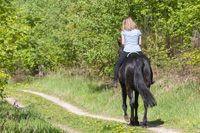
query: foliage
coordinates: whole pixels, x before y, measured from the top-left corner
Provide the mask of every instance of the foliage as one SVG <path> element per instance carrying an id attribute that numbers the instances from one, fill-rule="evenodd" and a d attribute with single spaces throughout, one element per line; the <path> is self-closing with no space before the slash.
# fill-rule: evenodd
<path id="1" fill-rule="evenodd" d="M 20 19 L 19 14 L 22 12 L 18 12 L 16 8 L 12 6 L 14 5 L 13 4 L 6 0 L 3 0 L 0 4 L 1 9 L 0 18 L 1 23 L 0 28 L 0 33 L 1 31 L 0 38 L 0 51 L 1 49 L 0 56 L 1 54 L 0 59 L 1 63 L 0 68 L 5 68 L 10 72 L 12 72 L 14 69 L 16 64 L 17 58 L 17 48 L 20 42 L 21 42 L 26 38 L 25 34 L 26 35 L 28 28 L 24 24 L 20 22 L 21 17 Z"/>
<path id="2" fill-rule="evenodd" d="M 5 86 L 10 78 L 10 75 L 6 74 L 5 72 L 1 70 L 0 73 L 0 97 L 2 100 L 5 96 L 5 95 L 4 91 L 6 87 Z"/>
<path id="3" fill-rule="evenodd" d="M 38 66 L 42 65 L 45 66 L 45 69 L 49 69 L 57 67 L 61 67 L 61 63 L 65 62 L 66 58 L 68 58 L 65 53 L 66 51 L 62 48 L 65 47 L 66 40 L 64 40 L 60 39 L 60 35 L 62 34 L 63 30 L 61 27 L 62 24 L 67 22 L 61 20 L 59 15 L 60 15 L 61 10 L 62 11 L 66 8 L 67 4 L 67 2 L 63 1 L 52 0 L 48 2 L 47 1 L 35 0 L 18 0 L 18 7 L 23 8 L 24 8 L 22 14 L 28 23 L 28 24 L 31 28 L 26 43 L 21 44 L 19 51 L 21 59 L 21 66 L 24 72 L 33 73 L 38 70 Z"/>
<path id="4" fill-rule="evenodd" d="M 143 51 L 147 53 L 148 57 L 152 58 L 152 64 L 163 69 L 170 70 L 170 64 L 180 65 L 177 60 L 182 57 L 183 53 L 189 53 L 193 52 L 191 41 L 194 31 L 199 31 L 200 23 L 199 13 L 200 1 L 180 0 L 177 1 L 173 0 L 170 1 L 166 0 L 161 1 L 155 0 L 137 0 L 133 1 L 115 0 L 116 1 L 108 0 L 78 0 L 69 1 L 57 0 L 51 0 L 47 1 L 43 0 L 15 0 L 17 3 L 17 7 L 24 8 L 21 15 L 31 28 L 26 42 L 20 43 L 17 47 L 18 54 L 21 60 L 17 63 L 22 69 L 28 73 L 33 73 L 38 72 L 38 66 L 44 66 L 45 69 L 50 70 L 55 70 L 61 67 L 78 66 L 82 68 L 87 68 L 88 71 L 94 71 L 101 75 L 111 75 L 114 70 L 114 66 L 118 56 L 117 51 L 117 39 L 120 39 L 120 35 L 122 20 L 129 15 L 137 24 L 142 33 L 143 47 L 142 45 Z M 186 64 L 185 62 L 180 64 Z M 169 61 L 172 63 L 167 63 Z"/>
<path id="5" fill-rule="evenodd" d="M 68 22 L 68 30 L 67 35 L 75 48 L 76 59 L 80 61 L 84 65 L 86 64 L 92 67 L 89 68 L 95 70 L 100 73 L 100 75 L 107 73 L 110 74 L 113 70 L 113 65 L 116 60 L 117 54 L 116 50 L 117 38 L 121 36 L 119 30 L 121 26 L 121 22 L 124 17 L 127 16 L 126 9 L 127 6 L 123 4 L 122 0 L 112 1 L 103 0 L 101 1 L 91 0 L 93 1 L 86 1 L 82 0 L 75 3 L 71 3 L 70 7 L 68 8 L 66 13 Z"/>
<path id="6" fill-rule="evenodd" d="M 194 66 L 198 66 L 200 71 L 200 50 L 195 50 L 195 51 L 187 53 L 184 54 L 182 59 L 184 60 L 187 59 L 186 63 L 189 64 L 193 65 Z"/>
<path id="7" fill-rule="evenodd" d="M 172 65 L 169 62 L 171 58 L 169 56 L 169 49 L 167 49 L 165 43 L 162 42 L 164 42 L 164 38 L 161 36 L 159 36 L 157 31 L 156 29 L 155 35 L 149 36 L 148 35 L 147 39 L 149 43 L 145 46 L 148 48 L 143 50 L 145 54 L 149 56 L 151 61 L 154 66 L 165 68 L 166 66 L 169 67 Z"/>
<path id="8" fill-rule="evenodd" d="M 10 74 L 11 74 L 15 71 L 17 62 L 18 62 L 18 55 L 17 50 L 19 43 L 24 41 L 26 37 L 26 35 L 28 28 L 21 22 L 21 18 L 17 16 L 22 12 L 18 12 L 17 8 L 13 7 L 15 3 L 11 3 L 10 1 L 6 0 L 2 0 L 0 3 L 0 9 L 1 7 L 0 14 L 0 58 L 0 62 L 1 62 L 0 66 L 0 70 L 5 70 L 5 72 L 1 71 L 0 74 L 0 81 L 1 79 L 0 90 L 1 88 L 0 95 L 2 99 L 3 97 L 3 89 L 5 88 L 4 86 L 7 82 L 9 75 Z"/>
<path id="9" fill-rule="evenodd" d="M 120 29 L 123 18 L 127 16 L 131 16 L 138 25 L 142 31 L 143 35 L 143 50 L 150 55 L 148 55 L 152 60 L 153 64 L 155 64 L 159 67 L 170 69 L 170 64 L 180 65 L 178 57 L 182 55 L 186 51 L 192 51 L 191 46 L 192 30 L 198 30 L 199 24 L 198 9 L 200 4 L 197 0 L 195 4 L 190 1 L 169 1 L 165 0 L 161 2 L 157 2 L 157 0 L 145 1 L 147 0 L 137 1 L 106 1 L 97 2 L 96 0 L 86 1 L 82 0 L 77 2 L 72 2 L 67 10 L 68 30 L 70 34 L 68 36 L 72 43 L 72 44 L 76 46 L 76 56 L 79 62 L 83 61 L 85 63 L 91 67 L 95 68 L 95 70 L 102 71 L 102 73 L 111 73 L 113 65 L 117 58 L 116 51 L 116 45 L 112 45 L 116 43 L 115 39 L 120 37 Z M 188 15 L 191 16 L 185 19 L 184 15 Z M 156 59 L 158 55 L 161 59 Z M 160 40 L 154 35 L 159 36 Z M 172 63 L 168 63 L 169 60 Z"/>
<path id="10" fill-rule="evenodd" d="M 200 2 L 199 0 L 195 1 L 191 1 L 189 0 L 185 1 L 181 0 L 176 1 L 174 0 L 171 1 L 165 0 L 158 2 L 158 0 L 152 0 L 150 1 L 144 0 L 142 1 L 133 1 L 129 4 L 132 11 L 132 16 L 136 22 L 139 22 L 139 24 L 143 31 L 143 45 L 145 46 L 145 50 L 149 51 L 149 47 L 148 47 L 153 40 L 156 44 L 156 38 L 152 38 L 151 36 L 153 36 L 154 32 L 156 31 L 159 36 L 162 37 L 162 43 L 158 44 L 157 42 L 158 47 L 162 47 L 168 50 L 168 55 L 175 64 L 179 65 L 179 63 L 175 61 L 181 56 L 187 51 L 193 51 L 191 48 L 191 39 L 193 36 L 193 31 L 195 30 L 199 31 L 200 18 L 199 17 L 199 8 Z M 153 60 L 151 61 L 162 66 L 166 64 L 162 62 L 157 62 L 157 60 Z M 152 51 L 150 52 L 154 52 L 150 54 L 156 54 L 157 51 Z M 149 37 L 151 37 L 149 41 Z"/>

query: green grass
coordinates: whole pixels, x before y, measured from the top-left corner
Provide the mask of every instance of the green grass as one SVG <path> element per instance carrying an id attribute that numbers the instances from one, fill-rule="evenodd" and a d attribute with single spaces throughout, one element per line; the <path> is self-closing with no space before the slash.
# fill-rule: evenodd
<path id="1" fill-rule="evenodd" d="M 123 119 L 122 101 L 120 87 L 116 88 L 108 88 L 104 81 L 97 79 L 91 78 L 87 78 L 83 75 L 79 74 L 79 75 L 70 72 L 63 74 L 56 74 L 50 75 L 40 79 L 34 81 L 29 84 L 25 82 L 21 84 L 14 84 L 10 83 L 10 88 L 20 89 L 24 89 L 42 92 L 50 95 L 55 96 L 63 100 L 63 101 L 67 101 L 81 108 L 85 111 L 87 111 L 91 113 L 114 117 Z M 156 99 L 158 104 L 156 107 L 148 109 L 148 122 L 158 125 L 162 125 L 168 128 L 176 129 L 181 130 L 186 132 L 190 131 L 199 132 L 200 128 L 200 97 L 199 82 L 194 82 L 179 86 L 169 87 L 172 83 L 166 81 L 162 87 L 158 83 L 152 86 L 151 90 L 154 95 Z M 139 107 L 139 121 L 142 121 L 143 115 L 143 103 L 140 97 L 139 99 L 140 104 Z M 128 112 L 130 112 L 130 107 L 128 106 Z M 127 98 L 127 106 L 129 102 Z"/>
<path id="2" fill-rule="evenodd" d="M 76 115 L 70 112 L 68 112 L 63 108 L 39 96 L 31 94 L 32 93 L 26 93 L 19 90 L 13 89 L 12 90 L 12 94 L 15 94 L 15 98 L 19 99 L 19 102 L 24 104 L 28 108 L 39 114 L 43 117 L 49 122 L 63 125 L 67 125 L 69 128 L 84 132 L 92 132 L 90 133 L 97 132 L 130 132 L 128 133 L 135 132 L 150 132 L 146 129 L 145 129 L 138 127 L 130 127 L 126 124 L 124 123 L 120 123 L 112 121 L 101 120 L 93 118 L 82 116 Z"/>
<path id="3" fill-rule="evenodd" d="M 76 76 L 67 75 L 63 76 L 59 75 L 52 75 L 35 81 L 25 87 L 26 83 L 22 84 L 17 84 L 15 85 L 16 89 L 22 89 L 33 90 L 43 92 L 47 94 L 56 96 L 65 101 L 68 101 L 73 104 L 85 110 L 95 114 L 103 114 L 111 116 L 114 116 L 122 118 L 123 117 L 121 107 L 121 95 L 120 88 L 114 89 L 109 88 L 104 84 L 99 84 L 99 81 L 94 79 L 88 79 L 82 76 L 74 75 Z M 115 112 L 114 114 L 111 112 Z"/>
<path id="4" fill-rule="evenodd" d="M 169 90 L 161 90 L 163 89 L 155 85 L 153 92 L 156 96 L 156 98 L 158 102 L 158 106 L 149 110 L 149 119 L 154 118 L 156 117 L 161 120 L 170 127 L 173 128 L 183 129 L 186 131 L 192 131 L 192 130 L 196 131 L 200 131 L 200 88 L 199 83 L 195 82 L 172 88 Z"/>
<path id="5" fill-rule="evenodd" d="M 0 132 L 3 133 L 23 133 L 42 132 L 49 132 L 59 133 L 63 132 L 62 130 L 57 128 L 53 126 L 43 117 L 39 114 L 33 111 L 34 110 L 24 109 L 19 109 L 11 105 L 4 101 L 0 101 Z"/>

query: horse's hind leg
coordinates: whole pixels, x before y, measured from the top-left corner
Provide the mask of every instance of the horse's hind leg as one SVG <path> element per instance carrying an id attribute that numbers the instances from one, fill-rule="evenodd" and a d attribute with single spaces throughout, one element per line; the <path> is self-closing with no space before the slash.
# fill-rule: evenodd
<path id="1" fill-rule="evenodd" d="M 130 122 L 130 118 L 127 114 L 127 107 L 126 100 L 127 96 L 126 89 L 125 85 L 122 83 L 121 82 L 122 94 L 122 99 L 123 103 L 122 104 L 122 108 L 124 111 L 124 118 L 126 122 Z"/>
<path id="2" fill-rule="evenodd" d="M 145 107 L 144 114 L 142 127 L 145 128 L 147 127 L 147 111 L 148 105 L 145 105 L 144 103 L 144 109 Z"/>
<path id="3" fill-rule="evenodd" d="M 135 119 L 134 117 L 135 121 L 135 125 L 138 126 L 139 126 L 138 116 L 137 112 L 138 108 L 138 100 L 139 92 L 137 91 L 135 91 Z"/>
<path id="4" fill-rule="evenodd" d="M 130 124 L 128 125 L 134 125 L 132 126 L 137 125 L 135 123 L 134 114 L 135 102 L 133 98 L 133 90 L 130 88 L 127 89 L 128 92 L 127 93 L 130 100 L 131 113 Z"/>

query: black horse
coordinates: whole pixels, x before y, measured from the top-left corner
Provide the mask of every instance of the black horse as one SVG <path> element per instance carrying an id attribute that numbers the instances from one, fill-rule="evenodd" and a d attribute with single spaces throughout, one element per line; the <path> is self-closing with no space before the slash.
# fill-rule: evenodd
<path id="1" fill-rule="evenodd" d="M 138 106 L 138 99 L 139 93 L 143 99 L 145 111 L 144 112 L 143 123 L 142 127 L 146 127 L 147 125 L 147 110 L 148 106 L 152 107 L 157 105 L 157 104 L 153 96 L 150 91 L 150 87 L 153 82 L 153 75 L 149 59 L 144 55 L 140 55 L 137 53 L 130 53 L 121 66 L 118 75 L 119 81 L 121 85 L 122 91 L 122 96 L 123 102 L 122 107 L 124 111 L 124 117 L 126 121 L 131 123 L 129 125 L 139 126 L 138 116 L 137 112 Z M 131 118 L 128 117 L 127 112 L 127 107 L 126 100 L 127 94 L 130 100 L 131 114 Z M 119 42 L 120 47 L 119 54 L 121 54 L 122 50 L 122 46 Z M 133 99 L 133 91 L 135 91 L 135 99 Z"/>

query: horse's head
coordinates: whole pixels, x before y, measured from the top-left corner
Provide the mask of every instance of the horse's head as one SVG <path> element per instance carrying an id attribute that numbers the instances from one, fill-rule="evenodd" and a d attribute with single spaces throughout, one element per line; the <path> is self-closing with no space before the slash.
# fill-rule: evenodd
<path id="1" fill-rule="evenodd" d="M 123 47 L 120 41 L 118 40 L 119 50 L 118 51 L 119 57 L 121 55 L 123 51 Z"/>

